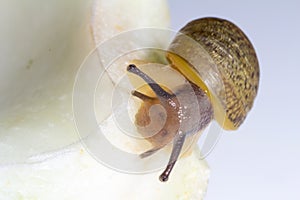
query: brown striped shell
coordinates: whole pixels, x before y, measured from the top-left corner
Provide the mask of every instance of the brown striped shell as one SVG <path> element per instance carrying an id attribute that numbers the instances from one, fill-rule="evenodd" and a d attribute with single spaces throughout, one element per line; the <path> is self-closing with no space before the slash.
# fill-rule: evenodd
<path id="1" fill-rule="evenodd" d="M 238 128 L 244 121 L 248 112 L 252 108 L 253 102 L 257 94 L 259 79 L 259 67 L 257 57 L 254 49 L 251 43 L 245 34 L 235 25 L 229 21 L 217 18 L 202 18 L 190 22 L 180 30 L 171 44 L 167 56 L 172 66 L 178 70 L 190 80 L 200 87 L 210 95 L 214 107 L 215 119 L 222 125 L 224 129 L 233 130 Z"/>

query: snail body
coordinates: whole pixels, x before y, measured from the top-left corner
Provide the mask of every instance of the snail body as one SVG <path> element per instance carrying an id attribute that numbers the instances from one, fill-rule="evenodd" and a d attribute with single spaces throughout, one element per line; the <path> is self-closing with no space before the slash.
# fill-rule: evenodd
<path id="1" fill-rule="evenodd" d="M 150 109 L 153 105 L 161 105 L 167 113 L 163 114 L 158 112 L 154 114 L 154 121 L 165 121 L 162 129 L 156 134 L 147 138 L 153 145 L 153 148 L 141 154 L 140 157 L 144 158 L 151 155 L 169 143 L 173 141 L 173 146 L 170 158 L 166 168 L 160 177 L 160 181 L 167 181 L 170 174 L 178 158 L 187 135 L 192 135 L 197 133 L 202 130 L 214 119 L 225 129 L 230 130 L 235 130 L 242 124 L 251 108 L 257 93 L 259 78 L 259 68 L 257 59 L 254 48 L 244 33 L 235 25 L 229 21 L 217 18 L 201 18 L 191 22 L 182 28 L 170 45 L 166 56 L 171 66 L 178 71 L 187 79 L 187 83 L 179 86 L 171 92 L 166 90 L 146 74 L 141 71 L 134 64 L 127 66 L 127 71 L 137 75 L 144 80 L 155 94 L 155 97 L 135 91 L 132 92 L 133 96 L 137 97 L 143 101 L 143 102 L 136 115 L 136 124 L 140 127 L 146 127 L 153 118 L 149 117 Z M 147 134 L 147 128 L 140 133 L 143 135 Z"/>

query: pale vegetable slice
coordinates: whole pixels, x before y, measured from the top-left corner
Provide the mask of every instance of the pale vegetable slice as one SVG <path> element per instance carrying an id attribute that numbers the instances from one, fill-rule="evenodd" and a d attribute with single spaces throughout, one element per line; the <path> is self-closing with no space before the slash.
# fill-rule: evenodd
<path id="1" fill-rule="evenodd" d="M 137 200 L 141 199 L 146 200 L 151 200 L 155 199 L 160 200 L 168 199 L 172 200 L 177 199 L 193 199 L 197 200 L 202 199 L 205 194 L 209 172 L 205 162 L 199 162 L 198 153 L 197 151 L 190 156 L 180 160 L 173 172 L 172 181 L 166 183 L 162 183 L 158 180 L 159 172 L 142 175 L 135 175 L 116 172 L 98 163 L 88 154 L 83 149 L 79 150 L 77 146 L 72 147 L 74 148 L 69 148 L 63 155 L 50 159 L 38 164 L 12 166 L 1 169 L 0 180 L 0 199 L 37 199 L 50 200 L 57 199 L 72 200 L 95 199 L 102 199 L 119 200 L 124 199 Z"/>
<path id="2" fill-rule="evenodd" d="M 0 37 L 4 56 L 1 60 L 0 87 L 0 192 L 0 199 L 93 199 L 97 198 L 102 199 L 202 199 L 205 193 L 209 174 L 209 170 L 205 161 L 199 159 L 199 153 L 196 149 L 191 156 L 181 159 L 175 167 L 172 178 L 169 183 L 159 183 L 158 178 L 159 172 L 142 175 L 136 175 L 120 173 L 110 169 L 95 161 L 80 145 L 74 124 L 71 103 L 73 84 L 77 70 L 83 59 L 93 48 L 93 40 L 97 42 L 103 41 L 122 31 L 140 27 L 165 27 L 169 24 L 167 5 L 165 0 L 154 0 L 134 1 L 130 0 L 64 1 L 28 1 L 23 3 L 8 0 L 2 3 L 1 9 L 3 17 L 0 18 L 5 34 Z M 92 23 L 94 34 L 91 38 L 90 22 L 92 9 L 95 13 Z"/>
<path id="3" fill-rule="evenodd" d="M 38 1 L 32 0 L 24 2 L 6 0 L 1 2 L 0 13 L 1 29 L 0 92 L 0 165 L 19 163 L 25 162 L 28 157 L 44 152 L 60 149 L 78 141 L 78 137 L 75 131 L 72 110 L 72 92 L 75 76 L 79 66 L 87 54 L 94 48 L 93 41 L 90 35 L 90 13 L 92 9 L 92 1 Z"/>
<path id="4" fill-rule="evenodd" d="M 163 28 L 167 28 L 169 25 L 169 15 L 167 1 L 163 0 L 142 0 L 144 1 L 136 0 L 127 0 L 123 1 L 119 0 L 114 0 L 106 1 L 102 0 L 100 1 L 95 1 L 94 8 L 94 15 L 92 19 L 92 26 L 94 39 L 96 43 L 102 42 L 121 32 L 126 31 L 133 29 L 149 27 Z"/>

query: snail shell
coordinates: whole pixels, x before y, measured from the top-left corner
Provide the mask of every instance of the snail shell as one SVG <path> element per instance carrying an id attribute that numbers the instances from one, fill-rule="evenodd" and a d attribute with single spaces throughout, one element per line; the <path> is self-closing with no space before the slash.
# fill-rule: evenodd
<path id="1" fill-rule="evenodd" d="M 181 72 L 186 78 L 197 85 L 209 94 L 214 108 L 214 117 L 223 128 L 229 130 L 235 130 L 242 124 L 251 108 L 257 93 L 259 81 L 259 66 L 257 57 L 253 46 L 241 29 L 229 21 L 217 18 L 202 18 L 190 22 L 181 29 L 169 47 L 168 59 L 174 68 Z"/>

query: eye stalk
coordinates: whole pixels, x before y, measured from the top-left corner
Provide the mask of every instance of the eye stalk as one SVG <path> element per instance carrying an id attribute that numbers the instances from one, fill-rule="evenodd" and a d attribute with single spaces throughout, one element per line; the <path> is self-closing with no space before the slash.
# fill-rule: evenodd
<path id="1" fill-rule="evenodd" d="M 151 78 L 146 74 L 144 73 L 135 66 L 137 65 L 131 64 L 127 67 L 127 71 L 135 74 L 142 78 L 151 88 L 155 93 L 160 100 L 164 100 L 169 99 L 173 97 L 175 96 L 173 95 L 172 95 L 167 92 L 162 88 Z"/>
<path id="2" fill-rule="evenodd" d="M 159 176 L 160 181 L 164 182 L 168 181 L 169 176 L 179 156 L 183 146 L 185 140 L 186 134 L 180 131 L 175 135 L 175 137 L 173 143 L 173 147 L 172 151 L 168 164 L 166 168 L 160 176 L 160 178 Z"/>

